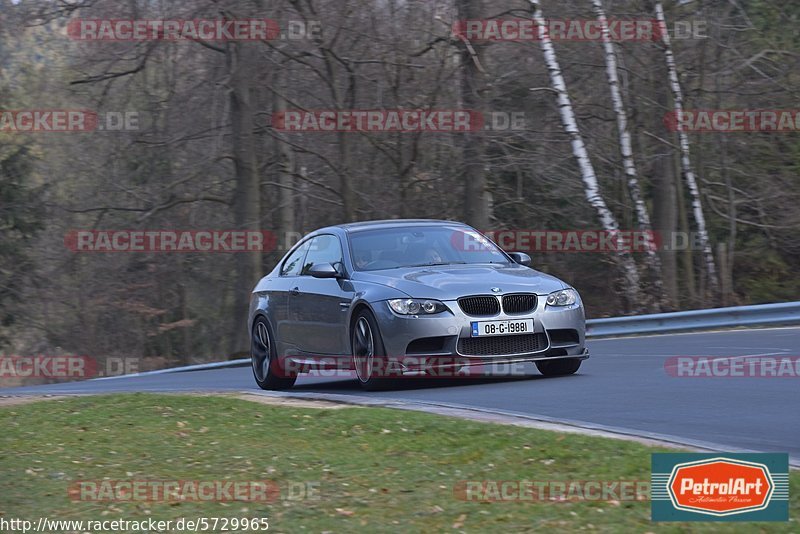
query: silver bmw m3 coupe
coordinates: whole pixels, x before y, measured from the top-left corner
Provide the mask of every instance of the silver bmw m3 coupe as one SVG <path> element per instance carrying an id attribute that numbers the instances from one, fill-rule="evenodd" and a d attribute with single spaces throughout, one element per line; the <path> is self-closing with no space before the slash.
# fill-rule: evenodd
<path id="1" fill-rule="evenodd" d="M 460 223 L 432 220 L 391 220 L 353 223 L 319 229 L 298 242 L 252 292 L 248 325 L 255 382 L 263 389 L 282 389 L 292 387 L 299 373 L 335 368 L 356 375 L 364 389 L 377 389 L 396 383 L 396 378 L 482 365 L 534 362 L 540 372 L 548 377 L 575 373 L 586 358 L 584 309 L 577 291 L 557 278 L 530 268 L 530 256 L 517 252 L 506 253 L 475 229 Z"/>

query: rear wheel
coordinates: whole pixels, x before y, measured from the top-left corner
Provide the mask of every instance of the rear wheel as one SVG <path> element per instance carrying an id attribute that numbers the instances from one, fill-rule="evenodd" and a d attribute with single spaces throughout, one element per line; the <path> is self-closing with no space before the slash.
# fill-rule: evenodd
<path id="1" fill-rule="evenodd" d="M 251 335 L 251 356 L 253 373 L 256 382 L 261 389 L 271 390 L 290 389 L 294 384 L 297 377 L 296 373 L 289 374 L 278 360 L 273 336 L 268 321 L 263 317 L 258 317 L 254 323 Z"/>
<path id="2" fill-rule="evenodd" d="M 383 342 L 375 318 L 369 310 L 364 309 L 356 316 L 351 334 L 351 344 L 353 356 L 353 362 L 358 380 L 362 388 L 366 390 L 376 390 L 388 387 L 391 383 L 388 379 L 379 375 L 385 371 L 386 366 L 379 359 L 376 366 L 376 358 L 386 358 Z"/>
<path id="3" fill-rule="evenodd" d="M 547 361 L 539 361 L 535 362 L 537 367 L 541 374 L 548 377 L 555 376 L 562 376 L 574 374 L 581 367 L 582 360 L 576 359 L 557 359 L 559 360 Z"/>

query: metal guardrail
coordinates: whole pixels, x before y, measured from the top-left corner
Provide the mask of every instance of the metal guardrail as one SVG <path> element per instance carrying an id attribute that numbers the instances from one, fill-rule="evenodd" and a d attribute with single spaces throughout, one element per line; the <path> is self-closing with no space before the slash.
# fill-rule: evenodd
<path id="1" fill-rule="evenodd" d="M 719 308 L 610 318 L 592 319 L 586 321 L 587 337 L 596 337 L 654 333 L 661 333 L 745 326 L 780 325 L 800 324 L 800 302 Z"/>
<path id="2" fill-rule="evenodd" d="M 610 318 L 590 319 L 586 321 L 587 332 L 586 337 L 598 337 L 656 333 L 665 333 L 742 326 L 779 325 L 800 324 L 800 302 L 733 307 Z M 227 361 L 193 365 L 96 379 L 103 380 L 179 372 L 250 366 L 250 360 L 246 358 Z"/>

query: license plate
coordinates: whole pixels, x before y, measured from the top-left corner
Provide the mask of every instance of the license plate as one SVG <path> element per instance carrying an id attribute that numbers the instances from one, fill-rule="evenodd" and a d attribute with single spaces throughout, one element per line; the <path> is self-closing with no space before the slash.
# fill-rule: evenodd
<path id="1" fill-rule="evenodd" d="M 533 332 L 534 326 L 534 319 L 524 319 L 522 320 L 507 320 L 497 321 L 471 322 L 471 337 L 478 337 L 504 335 L 525 334 Z"/>

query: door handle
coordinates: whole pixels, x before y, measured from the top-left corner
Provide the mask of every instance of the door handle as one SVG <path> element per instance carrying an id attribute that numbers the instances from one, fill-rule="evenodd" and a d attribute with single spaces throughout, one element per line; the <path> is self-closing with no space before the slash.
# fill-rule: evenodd
<path id="1" fill-rule="evenodd" d="M 299 287 L 294 287 L 294 288 L 290 290 L 290 294 L 294 296 L 296 296 L 300 294 L 300 292 Z"/>

